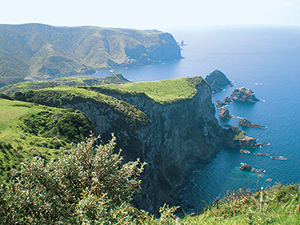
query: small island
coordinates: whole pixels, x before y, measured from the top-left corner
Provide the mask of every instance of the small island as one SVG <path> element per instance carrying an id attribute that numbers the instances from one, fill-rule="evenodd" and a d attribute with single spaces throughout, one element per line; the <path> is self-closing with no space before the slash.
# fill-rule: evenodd
<path id="1" fill-rule="evenodd" d="M 250 166 L 249 164 L 245 163 L 241 163 L 241 166 L 239 168 L 240 170 L 245 171 L 258 173 L 262 173 L 266 171 L 263 169 L 257 169 Z"/>
<path id="2" fill-rule="evenodd" d="M 224 87 L 228 86 L 232 86 L 231 82 L 228 79 L 225 75 L 225 74 L 218 70 L 214 70 L 213 72 L 208 75 L 207 75 L 205 79 L 210 86 L 211 88 L 212 93 L 218 92 L 222 91 Z"/>
<path id="3" fill-rule="evenodd" d="M 255 103 L 256 102 L 260 100 L 256 98 L 254 92 L 252 90 L 248 89 L 244 88 L 246 87 L 240 87 L 242 88 L 235 89 L 232 93 L 230 97 L 230 99 L 234 101 L 247 102 Z"/>
<path id="4" fill-rule="evenodd" d="M 229 110 L 224 106 L 222 106 L 219 113 L 219 117 L 225 119 L 230 119 L 233 117 L 229 114 Z"/>
<path id="5" fill-rule="evenodd" d="M 260 125 L 251 123 L 250 121 L 245 118 L 244 118 L 238 122 L 239 127 L 240 126 L 247 127 L 251 127 L 264 129 L 267 127 Z"/>
<path id="6" fill-rule="evenodd" d="M 216 103 L 216 107 L 221 107 L 227 105 L 233 101 L 228 97 L 225 97 L 223 101 L 224 102 L 222 102 L 218 100 L 216 100 L 217 104 Z"/>

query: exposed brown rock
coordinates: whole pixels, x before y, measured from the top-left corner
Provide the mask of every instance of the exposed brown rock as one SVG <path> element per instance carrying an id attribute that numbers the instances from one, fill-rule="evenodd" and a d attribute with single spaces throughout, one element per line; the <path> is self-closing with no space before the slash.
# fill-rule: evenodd
<path id="1" fill-rule="evenodd" d="M 260 100 L 256 98 L 254 92 L 252 90 L 248 89 L 244 88 L 246 87 L 240 87 L 242 88 L 235 89 L 232 93 L 230 97 L 231 100 L 236 101 L 247 102 L 251 102 L 253 103 L 258 101 Z"/>
<path id="2" fill-rule="evenodd" d="M 264 169 L 260 169 L 252 168 L 249 164 L 245 163 L 241 163 L 241 166 L 239 168 L 240 170 L 245 171 L 253 172 L 258 173 L 262 173 L 266 171 Z"/>
<path id="3" fill-rule="evenodd" d="M 276 157 L 278 156 L 272 156 L 269 158 L 273 159 L 286 160 L 287 160 L 287 158 L 282 156 Z"/>
<path id="4" fill-rule="evenodd" d="M 263 156 L 270 156 L 270 154 L 266 153 L 254 153 L 254 155 Z"/>
<path id="5" fill-rule="evenodd" d="M 222 106 L 219 113 L 219 117 L 222 118 L 227 119 L 231 119 L 231 115 L 229 114 L 229 110 L 224 106 Z"/>
<path id="6" fill-rule="evenodd" d="M 246 127 L 251 127 L 265 129 L 265 126 L 263 126 L 251 123 L 250 121 L 245 118 L 244 118 L 238 122 L 238 125 Z"/>
<path id="7" fill-rule="evenodd" d="M 240 152 L 243 153 L 250 154 L 250 151 L 241 149 Z"/>

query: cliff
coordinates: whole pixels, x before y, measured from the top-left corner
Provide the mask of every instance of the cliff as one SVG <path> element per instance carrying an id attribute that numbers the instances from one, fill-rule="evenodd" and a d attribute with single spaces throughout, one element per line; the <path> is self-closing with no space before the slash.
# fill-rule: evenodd
<path id="1" fill-rule="evenodd" d="M 224 140 L 224 132 L 218 124 L 214 114 L 214 109 L 211 99 L 211 93 L 209 85 L 199 77 L 170 80 L 173 86 L 177 83 L 189 85 L 192 89 L 190 97 L 181 99 L 179 92 L 179 97 L 169 101 L 160 102 L 143 93 L 133 92 L 128 92 L 105 88 L 102 86 L 85 88 L 59 87 L 30 91 L 24 93 L 18 92 L 13 97 L 24 100 L 51 106 L 72 108 L 84 112 L 92 121 L 97 134 L 101 134 L 101 138 L 104 142 L 110 138 L 113 131 L 117 139 L 118 148 L 121 148 L 126 161 L 139 159 L 148 163 L 142 177 L 142 193 L 135 196 L 134 204 L 141 208 L 154 212 L 165 203 L 172 205 L 181 205 L 178 192 L 186 183 L 189 179 L 189 174 L 196 164 L 200 162 L 208 162 L 218 151 L 219 144 Z M 167 80 L 161 83 L 169 83 Z"/>
<path id="2" fill-rule="evenodd" d="M 211 93 L 209 85 L 205 82 L 201 82 L 197 87 L 197 92 L 193 98 L 183 100 L 173 103 L 161 104 L 154 101 L 144 94 L 125 94 L 117 91 L 105 89 L 100 87 L 91 89 L 100 91 L 137 106 L 140 110 L 144 112 L 151 121 L 151 124 L 135 131 L 139 141 L 139 151 L 144 156 L 143 158 L 148 164 L 143 179 L 143 188 L 142 193 L 135 198 L 137 205 L 142 208 L 153 212 L 157 210 L 157 206 L 167 203 L 171 205 L 181 205 L 177 192 L 185 185 L 189 178 L 189 173 L 195 166 L 198 162 L 208 162 L 217 153 L 223 132 L 214 116 L 214 108 L 211 99 Z"/>
<path id="3" fill-rule="evenodd" d="M 51 78 L 63 75 L 86 74 L 90 74 L 95 73 L 96 69 L 133 66 L 139 66 L 157 63 L 169 60 L 180 59 L 181 55 L 179 46 L 171 34 L 157 31 L 147 31 L 128 29 L 92 27 L 87 26 L 81 27 L 58 27 L 41 24 L 3 25 L 0 25 L 0 86 L 19 82 L 29 78 Z"/>
<path id="4" fill-rule="evenodd" d="M 214 107 L 211 100 L 211 89 L 207 82 L 200 77 L 194 77 L 152 82 L 138 83 L 129 83 L 122 85 L 105 85 L 76 88 L 72 87 L 56 87 L 24 92 L 17 92 L 13 95 L 15 99 L 37 103 L 50 106 L 71 108 L 84 112 L 91 120 L 96 130 L 96 134 L 100 134 L 104 142 L 110 139 L 113 132 L 117 138 L 117 148 L 122 148 L 122 154 L 127 162 L 138 158 L 147 163 L 145 171 L 142 175 L 142 192 L 134 197 L 134 204 L 140 208 L 152 212 L 157 212 L 158 208 L 165 203 L 172 205 L 182 205 L 179 192 L 189 182 L 191 171 L 200 163 L 208 163 L 219 150 L 220 145 L 235 147 L 247 144 L 244 139 L 240 144 L 238 140 L 246 137 L 239 129 L 232 127 L 226 130 L 221 129 L 214 115 Z"/>

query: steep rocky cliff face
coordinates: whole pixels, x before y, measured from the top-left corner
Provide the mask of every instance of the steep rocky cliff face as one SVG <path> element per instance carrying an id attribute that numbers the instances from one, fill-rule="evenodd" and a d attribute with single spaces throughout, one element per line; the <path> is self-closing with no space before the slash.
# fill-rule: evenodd
<path id="1" fill-rule="evenodd" d="M 59 107 L 65 106 L 79 110 L 85 113 L 91 120 L 96 128 L 97 134 L 101 134 L 102 140 L 104 141 L 109 140 L 113 131 L 117 139 L 118 147 L 122 148 L 124 157 L 126 161 L 138 158 L 148 163 L 142 177 L 142 192 L 134 197 L 134 204 L 143 209 L 153 212 L 157 212 L 157 209 L 165 203 L 172 205 L 181 205 L 178 193 L 180 189 L 185 186 L 189 178 L 190 173 L 199 162 L 207 162 L 217 153 L 218 147 L 222 140 L 224 130 L 219 126 L 214 115 L 214 107 L 211 100 L 211 90 L 208 84 L 204 81 L 197 86 L 197 92 L 193 98 L 181 100 L 171 103 L 160 104 L 144 94 L 130 93 L 121 93 L 113 90 L 90 87 L 94 91 L 102 92 L 113 97 L 105 103 L 92 98 L 73 97 L 73 100 L 62 100 L 58 103 L 50 100 L 49 93 L 47 96 L 47 101 L 42 104 L 48 104 Z M 108 103 L 110 101 L 118 101 L 117 107 L 129 106 L 133 109 L 132 111 L 120 110 Z M 141 119 L 137 120 L 129 115 L 134 112 L 139 113 Z M 33 97 L 30 99 L 43 99 Z"/>
<path id="2" fill-rule="evenodd" d="M 144 94 L 134 95 L 128 94 L 124 95 L 110 90 L 106 93 L 136 106 L 146 114 L 151 121 L 147 126 L 142 126 L 134 131 L 139 142 L 138 149 L 138 157 L 148 163 L 143 178 L 143 189 L 141 194 L 136 196 L 136 204 L 140 207 L 153 212 L 164 203 L 168 203 L 172 205 L 181 205 L 176 191 L 184 186 L 189 176 L 189 172 L 192 170 L 196 163 L 206 161 L 212 158 L 218 150 L 218 147 L 223 130 L 219 126 L 214 116 L 214 108 L 211 99 L 211 91 L 209 86 L 206 82 L 202 82 L 197 88 L 197 93 L 193 99 L 182 100 L 175 103 L 163 105 L 155 102 Z M 103 92 L 102 88 L 97 90 Z M 98 88 L 92 88 L 94 91 Z"/>

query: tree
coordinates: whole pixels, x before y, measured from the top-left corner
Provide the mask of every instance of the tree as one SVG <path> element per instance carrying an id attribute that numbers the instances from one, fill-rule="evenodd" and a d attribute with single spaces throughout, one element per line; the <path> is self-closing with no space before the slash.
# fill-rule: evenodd
<path id="1" fill-rule="evenodd" d="M 0 191 L 0 224 L 65 224 L 106 224 L 110 223 L 115 224 L 125 224 L 137 220 L 146 215 L 145 212 L 136 209 L 129 205 L 134 193 L 140 189 L 140 181 L 138 178 L 144 169 L 145 163 L 140 163 L 138 160 L 134 162 L 122 163 L 123 158 L 120 156 L 121 150 L 117 153 L 114 152 L 116 138 L 112 134 L 112 139 L 106 144 L 94 145 L 98 139 L 91 136 L 84 142 L 80 143 L 68 150 L 64 150 L 65 154 L 57 159 L 53 159 L 47 163 L 42 158 L 36 157 L 25 160 L 22 164 L 19 175 L 7 184 L 1 186 Z"/>

